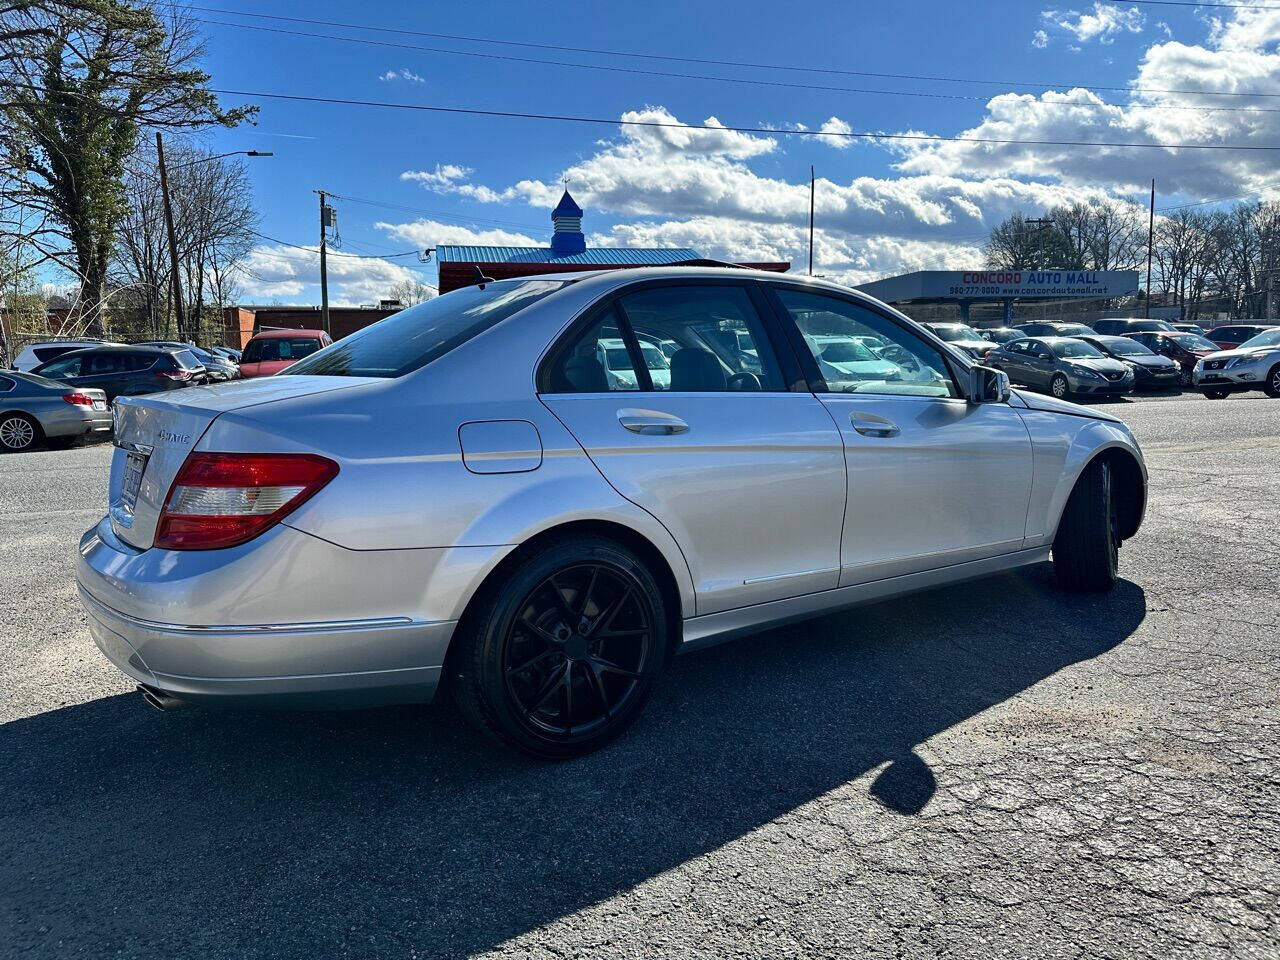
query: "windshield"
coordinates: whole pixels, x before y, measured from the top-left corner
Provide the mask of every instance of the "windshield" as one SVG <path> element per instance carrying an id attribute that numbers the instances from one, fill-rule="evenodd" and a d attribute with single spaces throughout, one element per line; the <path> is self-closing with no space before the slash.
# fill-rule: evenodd
<path id="1" fill-rule="evenodd" d="M 1107 349 L 1114 354 L 1128 356 L 1140 356 L 1153 355 L 1153 351 L 1137 341 L 1128 338 L 1120 337 L 1105 342 Z"/>
<path id="2" fill-rule="evenodd" d="M 1199 335 L 1187 333 L 1168 335 L 1168 339 L 1172 340 L 1188 351 L 1203 350 L 1217 351 L 1219 349 L 1216 344 Z"/>
<path id="3" fill-rule="evenodd" d="M 1240 344 L 1240 349 L 1255 347 L 1259 347 L 1280 346 L 1280 326 L 1263 332 Z"/>
<path id="4" fill-rule="evenodd" d="M 478 286 L 463 288 L 425 301 L 366 327 L 283 371 L 287 375 L 313 375 L 392 378 L 405 375 L 430 363 L 526 307 L 573 282 L 561 280 L 488 281 L 482 289 Z M 250 362 L 247 349 L 241 362 Z"/>
<path id="5" fill-rule="evenodd" d="M 1057 327 L 1058 333 L 1063 336 L 1092 335 L 1095 331 L 1086 325 L 1080 324 L 1062 324 Z"/>
<path id="6" fill-rule="evenodd" d="M 996 328 L 983 331 L 986 338 L 996 343 L 1001 344 L 1007 343 L 1019 338 L 1024 335 L 1021 331 L 1007 328 Z"/>
<path id="7" fill-rule="evenodd" d="M 640 342 L 641 349 L 647 368 L 651 370 L 664 370 L 669 368 L 669 364 L 665 356 L 658 347 L 648 342 Z"/>
<path id="8" fill-rule="evenodd" d="M 940 326 L 933 328 L 933 332 L 941 339 L 948 342 L 975 341 L 980 341 L 984 339 L 977 331 L 970 327 L 962 325 L 955 326 Z"/>
<path id="9" fill-rule="evenodd" d="M 860 342 L 850 339 L 840 339 L 818 343 L 821 351 L 820 358 L 828 363 L 874 361 L 879 358 L 868 348 Z"/>
<path id="10" fill-rule="evenodd" d="M 1104 356 L 1101 352 L 1091 345 L 1082 341 L 1072 340 L 1064 340 L 1052 345 L 1052 350 L 1057 356 L 1065 358 L 1100 358 Z"/>
<path id="11" fill-rule="evenodd" d="M 630 371 L 632 368 L 630 357 L 625 347 L 606 348 L 606 360 L 608 368 L 615 371 Z"/>

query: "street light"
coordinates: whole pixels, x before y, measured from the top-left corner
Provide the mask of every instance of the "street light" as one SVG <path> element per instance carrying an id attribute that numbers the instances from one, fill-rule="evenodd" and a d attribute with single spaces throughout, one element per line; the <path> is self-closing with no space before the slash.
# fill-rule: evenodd
<path id="1" fill-rule="evenodd" d="M 175 316 L 179 340 L 185 340 L 186 326 L 182 301 L 176 240 L 170 201 L 166 169 L 161 131 L 157 130 L 155 136 L 164 214 L 166 223 L 171 262 L 172 284 Z M 272 156 L 273 152 L 247 151 L 233 151 L 219 155 L 191 160 L 174 167 L 178 168 L 240 154 L 253 157 Z"/>

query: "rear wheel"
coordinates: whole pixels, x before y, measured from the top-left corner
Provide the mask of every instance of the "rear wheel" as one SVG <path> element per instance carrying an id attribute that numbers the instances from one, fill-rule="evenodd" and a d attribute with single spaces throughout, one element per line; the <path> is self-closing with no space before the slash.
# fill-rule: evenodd
<path id="1" fill-rule="evenodd" d="M 1280 398 L 1280 364 L 1276 364 L 1269 372 L 1263 388 L 1266 395 L 1272 398 Z"/>
<path id="2" fill-rule="evenodd" d="M 1054 570 L 1059 583 L 1070 589 L 1099 592 L 1111 589 L 1118 577 L 1118 553 L 1120 541 L 1117 509 L 1112 487 L 1112 470 L 1105 460 L 1094 460 L 1085 470 L 1077 482 L 1065 507 L 1052 548 Z"/>
<path id="3" fill-rule="evenodd" d="M 38 422 L 24 414 L 18 413 L 0 414 L 0 449 L 9 452 L 18 452 L 30 449 L 38 444 L 43 437 L 43 432 Z"/>
<path id="4" fill-rule="evenodd" d="M 1062 399 L 1066 399 L 1070 393 L 1070 386 L 1066 377 L 1061 374 L 1055 374 L 1050 382 L 1050 392 L 1055 398 Z"/>
<path id="5" fill-rule="evenodd" d="M 634 553 L 614 541 L 594 536 L 574 536 L 554 541 L 519 559 L 513 571 L 484 590 L 466 616 L 451 660 L 453 692 L 464 715 L 477 727 L 508 745 L 545 759 L 563 759 L 596 750 L 623 732 L 638 717 L 665 665 L 668 645 L 665 599 L 652 574 Z"/>
<path id="6" fill-rule="evenodd" d="M 1216 400 L 1225 399 L 1228 395 L 1230 391 L 1222 390 L 1206 390 L 1204 393 L 1205 398 L 1211 400 Z"/>

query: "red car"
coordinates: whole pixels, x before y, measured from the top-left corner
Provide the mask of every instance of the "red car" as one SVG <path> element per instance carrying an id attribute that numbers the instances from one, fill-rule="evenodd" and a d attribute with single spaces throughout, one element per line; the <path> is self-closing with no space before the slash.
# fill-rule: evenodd
<path id="1" fill-rule="evenodd" d="M 1271 328 L 1271 324 L 1230 324 L 1216 327 L 1210 330 L 1207 335 L 1221 350 L 1234 350 L 1247 340 Z"/>
<path id="2" fill-rule="evenodd" d="M 241 378 L 251 378 L 276 374 L 298 360 L 317 351 L 333 342 L 326 332 L 312 329 L 286 329 L 260 332 L 251 338 L 244 348 L 240 362 Z"/>
<path id="3" fill-rule="evenodd" d="M 1219 349 L 1215 343 L 1194 333 L 1178 332 L 1153 332 L 1149 331 L 1127 334 L 1129 338 L 1141 343 L 1156 353 L 1174 360 L 1180 367 L 1179 383 L 1183 386 L 1190 386 L 1196 362 L 1201 358 L 1215 352 Z"/>

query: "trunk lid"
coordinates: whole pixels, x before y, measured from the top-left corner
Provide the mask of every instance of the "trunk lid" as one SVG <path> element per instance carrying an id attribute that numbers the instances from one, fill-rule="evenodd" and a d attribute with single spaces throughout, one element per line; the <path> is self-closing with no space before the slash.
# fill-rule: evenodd
<path id="1" fill-rule="evenodd" d="M 111 469 L 109 496 L 109 514 L 113 530 L 122 541 L 143 550 L 151 547 L 162 507 L 179 469 L 212 423 L 222 413 L 281 400 L 347 388 L 370 382 L 360 378 L 289 376 L 230 382 L 133 397 L 118 397 L 113 405 L 114 437 L 116 448 Z"/>

